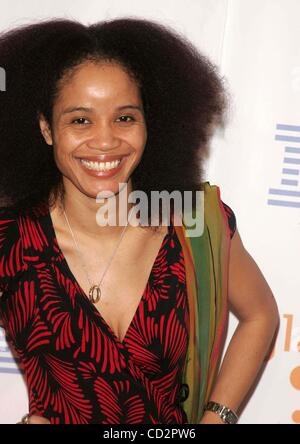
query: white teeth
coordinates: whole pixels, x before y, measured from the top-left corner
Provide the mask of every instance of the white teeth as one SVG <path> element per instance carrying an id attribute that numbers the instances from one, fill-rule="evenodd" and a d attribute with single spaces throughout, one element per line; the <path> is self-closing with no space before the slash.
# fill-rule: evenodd
<path id="1" fill-rule="evenodd" d="M 83 164 L 89 169 L 97 171 L 108 171 L 117 167 L 121 161 L 121 159 L 111 162 L 100 162 L 88 161 L 84 159 L 80 159 L 81 163 Z"/>

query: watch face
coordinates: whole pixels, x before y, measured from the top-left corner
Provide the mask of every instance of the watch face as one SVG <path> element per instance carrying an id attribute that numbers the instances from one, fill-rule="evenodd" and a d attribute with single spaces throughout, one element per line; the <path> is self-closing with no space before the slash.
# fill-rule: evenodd
<path id="1" fill-rule="evenodd" d="M 232 412 L 228 412 L 228 414 L 226 416 L 226 421 L 231 424 L 235 424 L 236 423 L 236 419 L 233 413 Z"/>
<path id="2" fill-rule="evenodd" d="M 224 406 L 214 402 L 209 402 L 206 407 L 206 410 L 209 410 L 214 412 L 218 414 L 225 423 L 230 424 L 236 424 L 238 420 L 238 418 L 233 411 L 232 411 L 228 408 Z"/>

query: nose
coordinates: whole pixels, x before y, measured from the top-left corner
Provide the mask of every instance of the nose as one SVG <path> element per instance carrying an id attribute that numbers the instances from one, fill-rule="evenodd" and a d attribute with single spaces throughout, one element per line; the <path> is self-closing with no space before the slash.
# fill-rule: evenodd
<path id="1" fill-rule="evenodd" d="M 88 142 L 88 146 L 89 148 L 103 151 L 107 152 L 116 149 L 120 145 L 120 141 L 119 137 L 117 137 L 116 133 L 112 127 L 110 123 L 102 123 L 94 127 L 93 132 Z"/>

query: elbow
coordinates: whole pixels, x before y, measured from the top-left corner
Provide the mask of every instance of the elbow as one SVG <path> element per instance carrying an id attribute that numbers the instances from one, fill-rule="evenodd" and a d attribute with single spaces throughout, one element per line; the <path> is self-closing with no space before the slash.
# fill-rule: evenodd
<path id="1" fill-rule="evenodd" d="M 277 304 L 276 305 L 275 311 L 273 316 L 274 328 L 274 333 L 277 333 L 279 329 L 280 325 L 280 315 Z"/>
<path id="2" fill-rule="evenodd" d="M 264 327 L 264 329 L 270 333 L 270 335 L 275 334 L 279 330 L 280 324 L 280 316 L 277 304 L 274 297 L 266 305 L 254 314 L 252 313 L 250 316 L 240 319 L 240 321 L 248 323 L 253 323 L 259 324 Z"/>
<path id="3" fill-rule="evenodd" d="M 270 321 L 273 326 L 275 332 L 279 329 L 280 323 L 280 315 L 277 303 L 276 302 L 274 295 L 272 293 L 272 303 L 271 305 L 270 303 L 269 314 Z"/>
<path id="4" fill-rule="evenodd" d="M 269 304 L 267 308 L 263 314 L 262 315 L 262 320 L 266 325 L 269 329 L 271 333 L 275 334 L 278 330 L 280 325 L 280 316 L 277 304 L 274 299 L 272 304 Z"/>
<path id="5" fill-rule="evenodd" d="M 265 330 L 268 331 L 271 337 L 276 337 L 279 330 L 280 324 L 280 316 L 277 304 L 276 303 L 274 299 L 274 303 L 270 305 L 266 311 L 262 316 L 261 320 L 265 327 Z"/>

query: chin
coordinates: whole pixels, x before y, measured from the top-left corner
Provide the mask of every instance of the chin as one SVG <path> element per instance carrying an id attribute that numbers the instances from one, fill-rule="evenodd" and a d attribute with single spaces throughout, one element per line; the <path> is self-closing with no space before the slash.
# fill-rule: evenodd
<path id="1" fill-rule="evenodd" d="M 102 186 L 97 188 L 97 190 L 90 193 L 87 193 L 88 195 L 96 200 L 97 196 L 101 193 L 101 198 L 116 196 L 120 193 L 125 186 L 123 184 L 121 190 L 119 187 L 119 183 L 124 183 L 128 186 L 128 181 L 122 180 L 119 181 L 111 184 L 107 184 L 107 186 Z"/>

